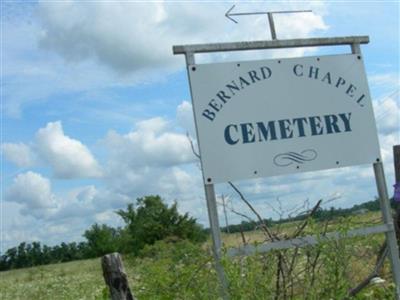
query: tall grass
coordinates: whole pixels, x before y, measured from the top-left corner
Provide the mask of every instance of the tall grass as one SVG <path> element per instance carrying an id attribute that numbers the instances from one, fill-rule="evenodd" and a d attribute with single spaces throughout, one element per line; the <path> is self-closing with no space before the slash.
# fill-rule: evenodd
<path id="1" fill-rule="evenodd" d="M 345 299 L 349 290 L 369 274 L 375 264 L 376 254 L 385 236 L 380 234 L 363 238 L 355 238 L 336 241 L 325 241 L 317 246 L 255 254 L 251 256 L 230 258 L 224 256 L 223 263 L 229 282 L 229 291 L 232 299 L 303 299 Z M 138 299 L 219 299 L 218 282 L 213 266 L 209 241 L 202 246 L 195 245 L 187 241 L 170 240 L 158 242 L 142 250 L 139 257 L 123 256 L 124 262 L 131 288 Z M 0 273 L 0 289 L 1 299 L 50 299 L 108 299 L 108 292 L 104 283 L 99 259 L 94 259 L 9 271 Z M 388 263 L 384 267 L 381 276 L 387 281 L 379 285 L 370 285 L 353 299 L 393 299 L 394 288 Z M 343 231 L 359 226 L 360 221 L 364 222 L 365 216 L 336 221 L 331 227 Z M 279 259 L 283 259 L 289 264 L 293 264 L 293 270 L 278 281 Z M 257 244 L 263 237 L 258 231 L 246 234 L 248 242 Z M 240 243 L 240 237 L 235 235 L 224 235 L 226 245 L 231 246 Z M 305 233 L 319 234 L 320 224 L 310 222 Z M 281 230 L 289 234 L 293 229 L 286 224 Z"/>

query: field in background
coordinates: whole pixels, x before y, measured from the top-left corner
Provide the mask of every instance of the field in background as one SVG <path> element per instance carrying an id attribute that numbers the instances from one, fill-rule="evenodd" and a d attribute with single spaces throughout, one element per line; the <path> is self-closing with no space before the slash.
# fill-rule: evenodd
<path id="1" fill-rule="evenodd" d="M 211 265 L 210 257 L 201 253 L 193 246 L 184 244 L 177 246 L 172 244 L 149 249 L 144 257 L 136 258 L 124 256 L 124 261 L 131 288 L 136 296 L 140 299 L 214 299 L 218 295 L 215 275 Z M 8 271 L 0 273 L 0 294 L 2 299 L 108 299 L 108 293 L 104 283 L 99 259 L 94 259 Z M 343 268 L 344 272 L 351 272 L 350 278 L 355 282 L 362 280 L 372 269 L 375 262 L 377 250 L 383 239 L 383 234 L 372 236 L 349 241 L 343 251 L 340 244 L 336 245 L 338 253 L 332 253 L 337 256 L 345 256 L 348 251 L 352 251 L 352 255 Z M 269 274 L 256 274 L 259 263 L 251 259 L 246 260 L 236 259 L 233 263 L 226 266 L 228 274 L 235 286 L 237 294 L 243 292 L 247 296 L 257 288 L 252 286 L 252 282 L 258 281 Z M 388 299 L 391 281 L 390 271 L 387 263 L 382 273 L 387 282 L 379 286 L 374 286 L 367 289 L 356 299 Z M 367 213 L 346 218 L 346 222 L 352 228 L 367 224 L 373 224 L 379 221 L 379 213 Z M 227 247 L 241 245 L 242 237 L 240 233 L 223 234 L 223 239 Z M 249 243 L 260 242 L 265 238 L 261 231 L 244 232 L 246 239 Z M 289 234 L 295 230 L 298 221 L 280 225 L 280 228 L 273 228 L 284 234 Z M 330 229 L 338 227 L 344 220 L 331 222 Z M 243 295 L 234 296 L 233 299 L 246 299 Z M 250 267 L 243 271 L 244 260 Z M 210 242 L 206 242 L 203 248 L 209 248 Z M 256 295 L 249 298 L 248 299 L 257 299 Z"/>
<path id="2" fill-rule="evenodd" d="M 45 299 L 103 299 L 102 294 L 105 287 L 100 264 L 100 259 L 87 260 L 64 263 L 6 271 L 0 273 L 0 291 L 1 299 L 36 299 L 38 300 Z"/>
<path id="3" fill-rule="evenodd" d="M 348 225 L 352 229 L 361 227 L 368 226 L 376 225 L 381 223 L 381 212 L 368 212 L 363 214 L 346 217 L 346 221 Z M 274 232 L 279 232 L 284 235 L 290 236 L 303 221 L 296 221 L 294 222 L 284 223 L 274 226 Z M 240 245 L 242 242 L 242 236 L 240 232 L 228 234 L 223 231 L 222 236 L 224 243 L 227 247 L 234 247 Z M 258 230 L 243 232 L 247 243 L 263 242 L 265 240 L 265 236 L 262 231 Z M 330 221 L 328 227 L 328 231 L 333 231 L 337 229 L 339 223 L 343 222 L 342 218 L 338 218 L 338 219 Z M 313 230 L 309 230 L 308 234 L 313 234 Z M 307 233 L 307 227 L 306 230 Z"/>

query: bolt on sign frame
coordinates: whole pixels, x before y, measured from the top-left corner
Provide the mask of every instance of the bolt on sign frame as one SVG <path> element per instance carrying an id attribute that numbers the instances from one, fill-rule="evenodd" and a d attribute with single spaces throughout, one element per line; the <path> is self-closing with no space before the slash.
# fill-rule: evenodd
<path id="1" fill-rule="evenodd" d="M 194 98 L 193 85 L 191 81 L 190 72 L 196 66 L 195 59 L 195 54 L 216 52 L 233 51 L 260 50 L 286 48 L 292 48 L 347 45 L 351 47 L 351 54 L 357 55 L 360 60 L 361 54 L 360 44 L 365 44 L 369 43 L 369 36 L 349 36 L 347 37 L 313 38 L 303 39 L 273 40 L 207 44 L 198 44 L 173 46 L 173 53 L 185 55 L 191 93 L 192 99 L 192 103 Z M 383 224 L 351 230 L 345 234 L 336 232 L 327 233 L 322 239 L 336 239 L 381 233 L 385 233 L 389 251 L 389 257 L 394 280 L 396 287 L 395 291 L 396 295 L 396 299 L 400 300 L 400 267 L 399 252 L 393 220 L 391 214 L 388 194 L 382 161 L 378 157 L 373 166 L 382 215 L 383 220 Z M 221 263 L 221 250 L 222 244 L 219 224 L 214 185 L 211 179 L 205 180 L 204 171 L 202 167 L 207 206 L 213 244 L 213 252 L 215 260 L 215 265 L 220 285 L 220 292 L 223 299 L 229 299 L 228 286 L 228 281 Z M 249 245 L 242 247 L 228 250 L 228 256 L 245 255 L 279 249 L 284 249 L 300 247 L 317 244 L 321 241 L 321 237 L 313 236 L 306 236 L 304 237 L 268 243 L 257 247 Z M 196 121 L 196 128 L 197 136 L 199 139 L 199 129 Z"/>

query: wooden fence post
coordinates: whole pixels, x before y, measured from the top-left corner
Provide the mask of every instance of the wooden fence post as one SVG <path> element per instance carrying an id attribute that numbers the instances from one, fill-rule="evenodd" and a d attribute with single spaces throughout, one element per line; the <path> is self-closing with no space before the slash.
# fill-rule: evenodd
<path id="1" fill-rule="evenodd" d="M 128 283 L 127 276 L 124 269 L 121 257 L 119 253 L 112 253 L 102 257 L 101 262 L 102 267 L 103 271 L 103 275 L 106 283 L 108 285 L 111 297 L 112 300 L 136 300 L 132 294 Z"/>
<path id="2" fill-rule="evenodd" d="M 395 183 L 396 185 L 400 185 L 400 145 L 397 145 L 393 146 L 394 168 L 395 174 Z M 397 236 L 398 241 L 400 242 L 400 203 L 397 203 L 396 215 L 395 216 L 394 220 Z"/>
<path id="3" fill-rule="evenodd" d="M 396 183 L 399 182 L 400 182 L 400 145 L 394 145 L 393 148 L 394 166 L 395 175 L 395 179 Z"/>

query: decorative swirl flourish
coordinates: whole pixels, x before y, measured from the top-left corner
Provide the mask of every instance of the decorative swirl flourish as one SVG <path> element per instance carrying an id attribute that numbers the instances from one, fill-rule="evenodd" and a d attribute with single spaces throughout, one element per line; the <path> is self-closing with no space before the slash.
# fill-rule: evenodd
<path id="1" fill-rule="evenodd" d="M 317 152 L 315 150 L 311 149 L 307 149 L 300 152 L 301 153 L 293 152 L 288 152 L 279 154 L 275 156 L 273 160 L 274 164 L 281 167 L 288 166 L 294 163 L 302 164 L 309 161 L 315 160 L 317 156 Z"/>

